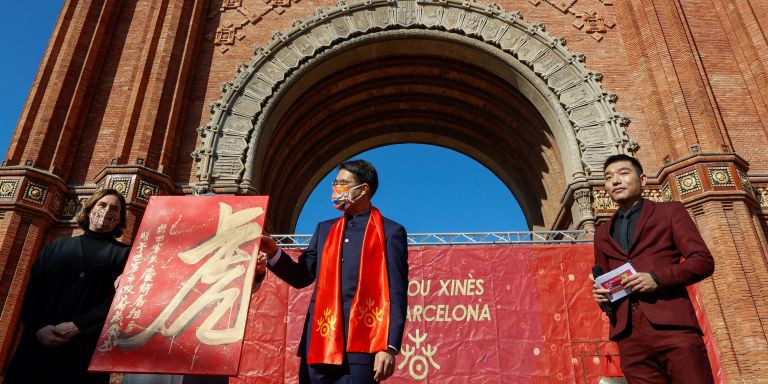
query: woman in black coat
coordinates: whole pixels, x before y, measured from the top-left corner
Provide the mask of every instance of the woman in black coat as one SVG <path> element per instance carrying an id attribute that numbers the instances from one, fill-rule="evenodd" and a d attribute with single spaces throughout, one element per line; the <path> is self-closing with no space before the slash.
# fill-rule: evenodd
<path id="1" fill-rule="evenodd" d="M 126 201 L 118 191 L 111 189 L 97 191 L 85 204 L 78 218 L 78 223 L 84 230 L 84 234 L 76 237 L 64 237 L 55 239 L 44 247 L 32 268 L 24 299 L 21 313 L 23 328 L 21 339 L 7 370 L 4 383 L 8 384 L 17 383 L 109 383 L 109 374 L 88 374 L 87 369 L 115 293 L 115 281 L 123 271 L 130 247 L 114 239 L 121 235 L 125 219 Z"/>

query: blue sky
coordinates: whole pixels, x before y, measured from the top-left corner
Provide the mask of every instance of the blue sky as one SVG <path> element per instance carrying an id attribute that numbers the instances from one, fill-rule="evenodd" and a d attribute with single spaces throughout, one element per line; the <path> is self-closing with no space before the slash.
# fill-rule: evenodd
<path id="1" fill-rule="evenodd" d="M 482 165 L 462 154 L 445 148 L 419 144 L 400 144 L 373 149 L 355 157 L 372 161 L 379 172 L 380 187 L 373 201 L 382 211 L 384 215 L 403 224 L 410 233 L 446 232 L 527 231 L 527 224 L 520 208 L 510 192 L 497 177 Z M 14 38 L 4 51 L 5 56 L 0 62 L 0 71 L 5 74 L 5 88 L 0 95 L 0 154 L 4 157 L 57 18 L 63 4 L 62 0 L 41 2 L 32 8 L 28 3 L 12 1 L 3 5 L 8 16 L 0 25 L 0 35 Z M 296 233 L 311 233 L 318 221 L 338 216 L 330 201 L 330 183 L 335 174 L 335 170 L 320 182 L 306 203 L 296 227 Z"/>

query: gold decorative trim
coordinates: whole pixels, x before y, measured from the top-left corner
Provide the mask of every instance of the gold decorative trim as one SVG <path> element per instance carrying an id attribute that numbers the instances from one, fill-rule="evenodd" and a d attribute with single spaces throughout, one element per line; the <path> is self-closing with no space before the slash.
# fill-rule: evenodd
<path id="1" fill-rule="evenodd" d="M 23 199 L 29 201 L 42 205 L 45 201 L 48 191 L 48 188 L 43 185 L 31 182 L 28 182 L 24 192 Z"/>
<path id="2" fill-rule="evenodd" d="M 722 166 L 724 167 L 708 167 L 708 174 L 713 187 L 731 187 L 735 186 L 733 178 L 728 167 Z"/>
<path id="3" fill-rule="evenodd" d="M 14 196 L 18 187 L 19 181 L 18 179 L 5 179 L 0 181 L 0 199 L 12 199 Z"/>
<path id="4" fill-rule="evenodd" d="M 677 176 L 676 177 L 677 184 L 681 195 L 685 195 L 702 189 L 701 181 L 697 170 L 692 170 Z"/>
<path id="5" fill-rule="evenodd" d="M 130 189 L 131 183 L 131 177 L 117 177 L 109 179 L 109 188 L 114 189 L 120 193 L 126 198 L 128 198 L 128 194 Z"/>

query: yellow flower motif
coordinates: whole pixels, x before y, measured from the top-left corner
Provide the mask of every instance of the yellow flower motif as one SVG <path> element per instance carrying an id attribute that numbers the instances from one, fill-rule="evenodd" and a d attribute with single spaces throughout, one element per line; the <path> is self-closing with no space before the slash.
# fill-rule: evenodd
<path id="1" fill-rule="evenodd" d="M 331 316 L 331 308 L 326 308 L 323 313 L 323 317 L 317 320 L 318 326 L 317 330 L 323 338 L 329 335 L 331 331 L 335 331 L 336 329 L 335 325 L 337 320 L 335 316 Z"/>
<path id="2" fill-rule="evenodd" d="M 370 297 L 366 301 L 366 306 L 358 306 L 358 319 L 362 319 L 364 324 L 365 325 L 370 328 L 373 328 L 377 322 L 381 322 L 383 317 L 384 311 L 378 307 L 373 308 L 374 302 Z"/>

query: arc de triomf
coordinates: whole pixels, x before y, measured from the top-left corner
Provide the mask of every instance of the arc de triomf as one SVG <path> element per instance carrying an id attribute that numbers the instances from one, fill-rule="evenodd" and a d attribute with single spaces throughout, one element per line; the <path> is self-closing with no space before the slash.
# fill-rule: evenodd
<path id="1" fill-rule="evenodd" d="M 467 154 L 492 170 L 515 195 L 533 229 L 589 229 L 610 217 L 615 208 L 602 189 L 601 161 L 611 153 L 630 153 L 640 158 L 649 173 L 648 199 L 683 201 L 716 257 L 716 274 L 698 284 L 724 373 L 729 382 L 768 381 L 768 38 L 768 2 L 757 0 L 500 0 L 494 3 L 454 0 L 186 0 L 150 1 L 70 0 L 62 10 L 0 171 L 0 299 L 0 356 L 5 365 L 19 330 L 19 310 L 29 269 L 44 241 L 78 231 L 74 219 L 82 201 L 100 187 L 119 189 L 130 203 L 125 241 L 130 241 L 150 196 L 206 193 L 273 194 L 267 229 L 273 233 L 291 233 L 304 202 L 318 181 L 341 160 L 380 145 L 411 142 L 439 145 Z"/>

